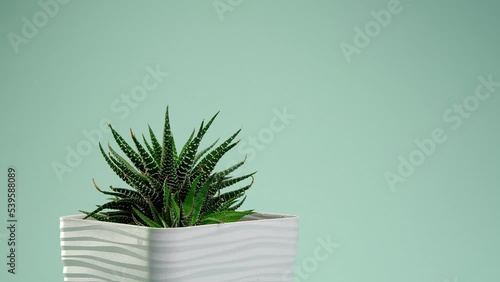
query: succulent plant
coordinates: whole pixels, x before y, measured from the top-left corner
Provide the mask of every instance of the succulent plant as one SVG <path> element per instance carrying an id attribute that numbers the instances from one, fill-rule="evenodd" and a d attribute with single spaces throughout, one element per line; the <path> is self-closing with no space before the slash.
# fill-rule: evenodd
<path id="1" fill-rule="evenodd" d="M 201 141 L 218 114 L 214 115 L 205 125 L 203 120 L 198 130 L 194 130 L 178 154 L 170 125 L 168 107 L 166 110 L 162 144 L 159 142 L 150 126 L 148 126 L 150 141 L 142 134 L 143 144 L 139 141 L 134 133 L 130 130 L 135 149 L 109 124 L 114 139 L 126 158 L 121 155 L 109 145 L 109 153 L 105 152 L 101 144 L 99 144 L 100 150 L 107 163 L 116 174 L 131 187 L 119 188 L 110 186 L 110 190 L 101 190 L 94 180 L 94 186 L 99 192 L 113 197 L 92 212 L 80 211 L 86 215 L 85 219 L 92 218 L 96 220 L 160 228 L 179 227 L 219 223 L 234 222 L 253 212 L 251 210 L 237 211 L 246 199 L 245 192 L 252 186 L 254 173 L 236 177 L 230 175 L 244 164 L 246 158 L 240 162 L 222 171 L 214 171 L 217 163 L 226 153 L 237 145 L 239 141 L 233 141 L 241 130 L 239 130 L 218 146 L 217 141 L 206 148 L 199 151 Z M 251 179 L 250 183 L 238 189 L 230 189 L 231 186 L 247 179 Z"/>

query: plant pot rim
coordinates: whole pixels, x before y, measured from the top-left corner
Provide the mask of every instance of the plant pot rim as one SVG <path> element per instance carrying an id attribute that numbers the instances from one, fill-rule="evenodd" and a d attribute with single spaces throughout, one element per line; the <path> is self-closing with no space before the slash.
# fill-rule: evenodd
<path id="1" fill-rule="evenodd" d="M 158 228 L 120 223 L 99 221 L 91 218 L 89 219 L 83 220 L 85 214 L 68 215 L 60 217 L 60 221 L 66 220 L 79 221 L 88 221 L 97 224 L 108 225 L 140 229 L 163 230 L 182 230 L 202 228 L 217 226 L 225 226 L 246 224 L 250 222 L 275 221 L 298 221 L 299 216 L 295 215 L 283 214 L 260 212 L 255 212 L 255 213 L 244 217 L 242 220 L 235 222 L 215 224 L 198 225 L 194 226 L 180 227 Z"/>

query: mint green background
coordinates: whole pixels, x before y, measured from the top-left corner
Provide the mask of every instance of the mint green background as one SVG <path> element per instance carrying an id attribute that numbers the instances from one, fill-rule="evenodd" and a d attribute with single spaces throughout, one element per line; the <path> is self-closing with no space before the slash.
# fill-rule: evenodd
<path id="1" fill-rule="evenodd" d="M 298 266 L 312 257 L 319 238 L 331 237 L 340 247 L 303 281 L 384 281 L 389 282 L 500 281 L 500 177 L 499 90 L 485 102 L 455 131 L 441 118 L 445 110 L 472 94 L 478 82 L 477 77 L 491 75 L 500 82 L 499 1 L 402 1 L 403 11 L 348 64 L 339 47 L 342 41 L 353 44 L 354 28 L 363 26 L 372 19 L 369 11 L 384 9 L 389 1 L 253 1 L 247 0 L 220 19 L 210 1 L 71 1 L 15 54 L 7 38 L 9 32 L 21 33 L 22 17 L 30 17 L 40 9 L 36 1 L 1 1 L 0 6 L 0 43 L 1 135 L 0 182 L 5 187 L 7 166 L 14 165 L 18 170 L 18 228 L 18 275 L 8 275 L 2 259 L 0 281 L 62 281 L 62 265 L 59 257 L 58 216 L 76 214 L 78 209 L 90 209 L 105 199 L 92 188 L 91 179 L 95 178 L 101 186 L 120 183 L 95 149 L 60 183 L 51 166 L 52 162 L 64 162 L 67 146 L 74 148 L 85 138 L 81 131 L 98 128 L 100 119 L 109 118 L 119 131 L 125 133 L 130 126 L 138 133 L 144 133 L 148 122 L 159 133 L 165 106 L 170 105 L 173 126 L 178 142 L 183 142 L 199 121 L 220 110 L 221 114 L 206 141 L 227 136 L 242 126 L 242 140 L 258 135 L 274 116 L 273 110 L 285 108 L 297 116 L 262 149 L 241 173 L 259 170 L 245 207 L 262 211 L 295 214 L 301 216 Z M 399 154 L 406 157 L 415 149 L 414 140 L 428 138 L 434 128 L 443 128 L 448 137 L 414 174 L 392 192 L 384 178 L 384 172 L 397 170 Z M 110 108 L 112 102 L 142 82 L 146 66 L 157 66 L 171 75 L 154 90 L 124 119 Z M 1 192 L 0 220 L 5 223 L 5 192 Z M 244 156 L 235 150 L 221 165 L 240 159 Z M 0 249 L 2 258 L 8 253 L 4 237 Z M 103 142 L 112 141 L 107 132 Z"/>

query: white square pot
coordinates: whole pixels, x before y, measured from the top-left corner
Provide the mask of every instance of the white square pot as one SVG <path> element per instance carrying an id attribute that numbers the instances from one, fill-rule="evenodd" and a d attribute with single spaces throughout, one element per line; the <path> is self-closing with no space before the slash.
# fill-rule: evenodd
<path id="1" fill-rule="evenodd" d="M 122 224 L 102 222 L 90 219 L 83 221 L 83 215 L 64 216 L 60 218 L 61 255 L 64 268 L 64 281 L 108 281 L 195 282 L 293 282 L 293 271 L 295 263 L 298 232 L 298 220 L 296 216 L 257 213 L 246 217 L 238 222 L 178 228 L 153 228 Z"/>

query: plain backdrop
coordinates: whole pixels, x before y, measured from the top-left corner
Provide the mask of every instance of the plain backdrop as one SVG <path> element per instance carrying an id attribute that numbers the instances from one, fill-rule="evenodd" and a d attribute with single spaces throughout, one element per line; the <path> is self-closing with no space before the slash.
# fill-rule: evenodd
<path id="1" fill-rule="evenodd" d="M 331 281 L 348 282 L 381 281 L 433 282 L 500 281 L 500 227 L 499 126 L 500 86 L 481 86 L 480 77 L 500 82 L 499 1 L 328 1 L 264 0 L 169 1 L 1 1 L 0 6 L 0 109 L 1 139 L 0 143 L 0 226 L 6 225 L 7 167 L 14 166 L 18 172 L 17 275 L 7 273 L 7 228 L 0 228 L 0 281 L 62 281 L 59 240 L 59 217 L 91 209 L 106 199 L 92 187 L 92 177 L 103 187 L 122 184 L 107 166 L 93 141 L 112 142 L 110 132 L 100 129 L 107 121 L 126 136 L 130 127 L 138 134 L 147 133 L 147 123 L 160 135 L 165 107 L 170 106 L 172 127 L 179 147 L 201 120 L 221 111 L 206 139 L 205 146 L 219 137 L 225 138 L 241 127 L 241 144 L 218 165 L 222 169 L 248 155 L 248 162 L 239 174 L 258 171 L 244 209 L 300 215 L 297 281 Z M 316 256 L 325 241 L 337 246 L 325 255 Z M 437 129 L 440 142 L 432 141 Z M 475 96 L 478 87 L 482 98 Z"/>

